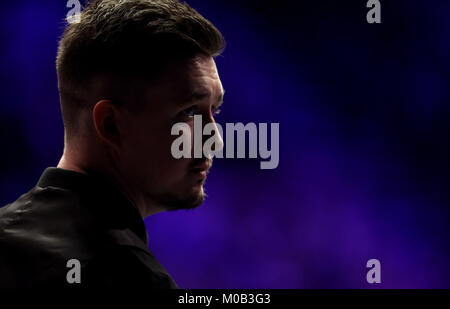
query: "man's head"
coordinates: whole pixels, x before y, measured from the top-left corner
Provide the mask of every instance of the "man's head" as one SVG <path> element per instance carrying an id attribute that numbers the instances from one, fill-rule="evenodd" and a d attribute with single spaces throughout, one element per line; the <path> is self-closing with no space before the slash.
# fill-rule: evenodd
<path id="1" fill-rule="evenodd" d="M 211 158 L 193 159 L 174 159 L 171 154 L 171 145 L 176 136 L 171 136 L 171 128 L 175 123 L 185 122 L 193 126 L 193 114 L 201 114 L 206 122 L 214 122 L 214 115 L 223 98 L 223 90 L 213 58 L 220 54 L 224 47 L 223 37 L 214 26 L 186 4 L 173 0 L 105 0 L 91 2 L 82 12 L 80 22 L 68 25 L 60 42 L 57 59 L 58 84 L 63 118 L 65 128 L 66 156 L 81 170 L 99 170 L 109 173 L 136 204 L 151 205 L 159 210 L 189 209 L 201 204 L 205 195 L 203 190 L 204 174 L 200 171 L 211 165 Z M 148 209 L 139 209 L 144 216 L 156 211 Z"/>

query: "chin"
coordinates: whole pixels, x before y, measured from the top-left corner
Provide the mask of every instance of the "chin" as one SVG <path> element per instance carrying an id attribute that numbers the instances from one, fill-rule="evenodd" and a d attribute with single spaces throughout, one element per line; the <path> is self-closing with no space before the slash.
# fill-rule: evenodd
<path id="1" fill-rule="evenodd" d="M 189 196 L 191 197 L 186 198 L 184 203 L 182 203 L 186 206 L 182 208 L 185 209 L 191 209 L 195 208 L 199 206 L 204 202 L 206 195 L 203 188 L 203 183 L 198 185 L 194 188 L 194 192 Z"/>
<path id="2" fill-rule="evenodd" d="M 207 196 L 203 188 L 203 181 L 202 183 L 198 183 L 193 186 L 189 189 L 189 193 L 179 194 L 174 193 L 165 195 L 165 196 L 159 199 L 160 203 L 165 206 L 164 207 L 167 211 L 184 210 L 194 209 L 202 204 Z"/>

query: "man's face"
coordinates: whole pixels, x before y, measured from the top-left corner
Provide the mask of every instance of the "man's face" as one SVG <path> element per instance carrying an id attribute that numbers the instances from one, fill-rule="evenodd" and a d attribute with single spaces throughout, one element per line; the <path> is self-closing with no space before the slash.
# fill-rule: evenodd
<path id="1" fill-rule="evenodd" d="M 145 194 L 145 198 L 150 202 L 156 202 L 158 206 L 166 210 L 187 209 L 193 208 L 201 204 L 205 197 L 203 186 L 207 172 L 212 163 L 212 158 L 195 159 L 191 148 L 191 158 L 175 159 L 171 153 L 171 144 L 178 136 L 171 135 L 172 126 L 176 123 L 183 122 L 189 124 L 193 133 L 194 115 L 202 115 L 203 126 L 210 122 L 214 123 L 214 116 L 222 102 L 224 92 L 213 57 L 198 56 L 169 71 L 162 80 L 155 85 L 145 87 L 144 94 L 145 105 L 139 113 L 132 112 L 128 113 L 123 130 L 124 134 L 121 147 L 120 162 L 122 172 L 132 189 Z M 220 138 L 218 147 L 224 144 Z"/>

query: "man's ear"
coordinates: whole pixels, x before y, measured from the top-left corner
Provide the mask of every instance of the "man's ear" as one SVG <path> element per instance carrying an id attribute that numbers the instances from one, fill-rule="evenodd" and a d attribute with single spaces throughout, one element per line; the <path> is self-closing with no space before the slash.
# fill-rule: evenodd
<path id="1" fill-rule="evenodd" d="M 120 112 L 118 108 L 109 100 L 101 100 L 94 105 L 93 112 L 93 120 L 96 132 L 99 138 L 104 142 L 117 150 L 121 146 L 120 129 L 119 122 Z"/>

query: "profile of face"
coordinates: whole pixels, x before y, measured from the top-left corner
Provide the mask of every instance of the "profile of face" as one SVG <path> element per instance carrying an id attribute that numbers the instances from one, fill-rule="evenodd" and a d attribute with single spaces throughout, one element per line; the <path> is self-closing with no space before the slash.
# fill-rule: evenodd
<path id="1" fill-rule="evenodd" d="M 169 70 L 159 82 L 145 87 L 143 96 L 145 103 L 142 109 L 138 113 L 130 112 L 122 115 L 121 128 L 121 141 L 118 153 L 118 164 L 123 176 L 130 187 L 144 195 L 146 200 L 155 204 L 163 210 L 191 209 L 201 204 L 205 198 L 205 192 L 203 186 L 212 161 L 211 157 L 194 158 L 191 148 L 191 158 L 175 159 L 171 153 L 172 142 L 179 136 L 171 135 L 172 126 L 176 123 L 187 123 L 193 133 L 194 115 L 202 115 L 203 125 L 210 123 L 216 124 L 214 118 L 223 100 L 224 92 L 213 57 L 199 55 Z M 224 145 L 222 140 L 219 136 L 213 150 L 218 150 Z M 208 138 L 204 136 L 203 141 Z"/>

